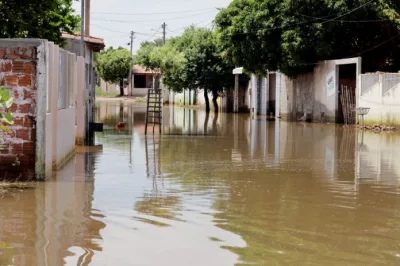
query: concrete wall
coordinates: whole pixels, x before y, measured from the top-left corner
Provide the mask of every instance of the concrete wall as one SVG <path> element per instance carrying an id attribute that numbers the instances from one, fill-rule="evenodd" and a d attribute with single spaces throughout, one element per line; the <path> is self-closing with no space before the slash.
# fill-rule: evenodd
<path id="1" fill-rule="evenodd" d="M 387 125 L 400 126 L 400 74 L 396 73 L 374 73 L 370 74 L 364 74 L 359 76 L 361 87 L 357 92 L 357 107 L 366 107 L 371 109 L 365 117 L 365 124 L 383 124 Z"/>
<path id="2" fill-rule="evenodd" d="M 86 108 L 85 104 L 89 98 L 86 92 L 86 84 L 85 65 L 84 58 L 80 57 L 61 49 L 52 43 L 48 43 L 48 66 L 49 70 L 47 78 L 49 86 L 48 107 L 46 118 L 46 152 L 45 157 L 46 173 L 50 173 L 53 169 L 57 169 L 75 152 L 75 144 L 83 144 L 86 131 Z"/>
<path id="3" fill-rule="evenodd" d="M 10 178 L 44 179 L 46 175 L 51 173 L 53 164 L 57 166 L 70 154 L 74 152 L 75 146 L 75 137 L 82 138 L 85 133 L 85 124 L 84 119 L 87 113 L 84 106 L 88 99 L 84 92 L 86 87 L 84 59 L 61 49 L 52 43 L 42 40 L 25 40 L 0 40 L 0 83 L 11 91 L 14 101 L 11 111 L 15 118 L 15 124 L 10 127 L 10 133 L 2 133 L 0 140 L 4 148 L 0 154 L 0 170 L 7 172 L 6 176 Z"/>
<path id="4" fill-rule="evenodd" d="M 334 60 L 319 62 L 311 73 L 299 75 L 297 78 L 291 79 L 282 75 L 281 81 L 285 88 L 281 90 L 280 101 L 280 111 L 282 118 L 290 120 L 297 120 L 306 113 L 313 121 L 319 121 L 323 111 L 324 115 L 324 121 L 335 122 L 338 115 L 338 102 L 339 80 L 339 65 L 356 64 L 356 71 L 355 76 L 361 75 L 361 58 L 350 58 L 348 59 Z M 356 87 L 360 87 L 358 80 Z"/>

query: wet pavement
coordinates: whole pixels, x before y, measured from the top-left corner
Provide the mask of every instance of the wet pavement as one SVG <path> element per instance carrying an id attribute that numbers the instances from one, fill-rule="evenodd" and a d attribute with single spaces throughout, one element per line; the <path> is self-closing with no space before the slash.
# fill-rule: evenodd
<path id="1" fill-rule="evenodd" d="M 95 141 L 103 147 L 80 148 L 73 160 L 55 174 L 54 180 L 38 184 L 37 189 L 22 191 L 2 198 L 0 208 L 0 265 L 219 265 L 400 265 L 400 136 L 357 131 L 343 126 L 268 121 L 264 118 L 252 119 L 249 115 L 215 114 L 206 115 L 203 111 L 178 108 L 165 108 L 164 116 L 163 136 L 144 136 L 145 107 L 113 103 L 100 103 L 97 108 L 97 121 L 105 124 L 104 133 L 97 133 Z M 116 124 L 122 120 L 126 123 L 126 129 L 116 129 Z"/>

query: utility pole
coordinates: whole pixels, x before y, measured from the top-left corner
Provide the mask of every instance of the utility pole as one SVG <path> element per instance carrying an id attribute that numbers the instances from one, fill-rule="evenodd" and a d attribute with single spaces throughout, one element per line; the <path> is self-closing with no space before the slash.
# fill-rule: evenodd
<path id="1" fill-rule="evenodd" d="M 135 35 L 134 31 L 131 31 L 130 40 L 131 38 L 130 45 L 130 62 L 129 77 L 130 91 L 129 95 L 132 96 L 133 96 L 133 90 L 132 73 L 132 69 L 133 55 L 132 57 L 133 49 L 133 45 L 134 33 Z"/>
<path id="2" fill-rule="evenodd" d="M 167 43 L 166 42 L 166 26 L 167 26 L 165 22 L 162 24 L 163 32 L 163 44 Z"/>
<path id="3" fill-rule="evenodd" d="M 85 31 L 85 1 L 83 0 L 81 0 L 81 49 L 80 56 L 85 57 L 85 43 L 84 39 Z"/>
<path id="4" fill-rule="evenodd" d="M 85 33 L 86 37 L 89 37 L 90 35 L 90 4 L 91 0 L 87 0 L 83 1 L 85 2 Z"/>

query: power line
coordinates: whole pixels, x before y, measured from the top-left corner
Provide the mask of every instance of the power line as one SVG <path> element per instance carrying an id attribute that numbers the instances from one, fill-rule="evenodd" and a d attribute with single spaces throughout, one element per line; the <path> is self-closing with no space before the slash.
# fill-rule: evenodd
<path id="1" fill-rule="evenodd" d="M 121 33 L 128 35 L 131 33 L 125 32 L 123 32 L 119 31 L 106 28 L 103 27 L 95 24 L 91 24 L 91 25 L 102 29 L 105 30 L 112 32 Z M 139 32 L 135 32 L 135 34 L 147 36 L 151 36 L 153 35 Z"/>
<path id="2" fill-rule="evenodd" d="M 196 12 L 210 10 L 218 10 L 218 7 L 214 7 L 210 8 L 201 9 L 193 10 L 186 10 L 169 12 L 151 13 L 122 13 L 104 12 L 90 12 L 93 14 L 118 15 L 140 16 L 141 15 L 155 15 L 174 14 L 187 13 Z"/>
<path id="3" fill-rule="evenodd" d="M 202 21 L 198 23 L 189 25 L 190 26 L 186 26 L 173 30 L 172 30 L 168 28 L 166 29 L 171 32 L 176 33 L 179 31 L 183 30 L 191 26 L 195 26 L 195 27 L 206 22 L 208 22 L 208 20 L 204 20 L 206 21 Z M 206 27 L 212 23 L 214 21 L 209 22 L 206 26 L 203 27 Z"/>
<path id="4" fill-rule="evenodd" d="M 167 18 L 151 20 L 140 20 L 136 21 L 128 20 L 116 20 L 103 18 L 95 17 L 91 19 L 93 20 L 110 22 L 129 23 L 135 23 L 150 22 L 163 21 L 176 20 L 180 19 L 185 18 L 196 16 L 205 15 L 203 14 L 212 13 L 209 11 L 207 12 L 205 12 L 197 14 L 193 14 L 189 16 L 183 16 L 179 17 Z"/>
<path id="5" fill-rule="evenodd" d="M 336 20 L 337 22 L 350 23 L 371 23 L 380 22 L 391 21 L 387 19 L 379 19 L 377 20 Z M 317 20 L 323 20 L 327 21 L 328 19 L 323 18 L 325 17 L 315 17 L 307 15 L 301 14 L 295 14 L 297 15 L 309 18 L 313 18 Z"/>
<path id="6" fill-rule="evenodd" d="M 332 21 L 337 20 L 337 19 L 349 14 L 354 12 L 363 7 L 372 3 L 374 1 L 372 0 L 362 5 L 347 12 L 346 12 L 343 14 L 334 18 L 321 23 L 322 24 L 324 24 Z"/>

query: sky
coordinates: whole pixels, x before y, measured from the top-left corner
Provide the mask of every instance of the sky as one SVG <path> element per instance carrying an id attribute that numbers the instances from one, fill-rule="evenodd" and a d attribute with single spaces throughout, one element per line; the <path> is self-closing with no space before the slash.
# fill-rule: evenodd
<path id="1" fill-rule="evenodd" d="M 132 31 L 136 32 L 133 44 L 133 52 L 137 51 L 140 47 L 140 43 L 147 40 L 152 40 L 162 37 L 162 30 L 161 26 L 164 21 L 167 25 L 167 38 L 173 37 L 181 34 L 185 28 L 193 24 L 199 27 L 210 27 L 215 16 L 218 12 L 217 8 L 227 7 L 232 0 L 131 0 L 91 0 L 91 23 L 90 36 L 103 38 L 107 47 L 112 46 L 115 48 L 121 46 L 129 49 L 130 33 Z M 74 7 L 79 15 L 81 2 L 74 2 Z"/>

